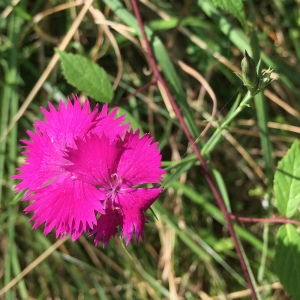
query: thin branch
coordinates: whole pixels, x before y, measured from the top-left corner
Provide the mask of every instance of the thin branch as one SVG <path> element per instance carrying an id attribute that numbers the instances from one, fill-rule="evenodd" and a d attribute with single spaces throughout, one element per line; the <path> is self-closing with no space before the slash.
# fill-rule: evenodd
<path id="1" fill-rule="evenodd" d="M 300 222 L 298 221 L 285 218 L 252 218 L 236 216 L 232 214 L 230 214 L 230 218 L 234 220 L 236 220 L 240 222 L 265 223 L 272 223 L 289 224 L 293 224 L 299 226 L 300 226 Z"/>
<path id="2" fill-rule="evenodd" d="M 157 83 L 157 81 L 155 80 L 152 81 L 139 88 L 132 93 L 127 96 L 128 97 L 122 98 L 121 104 L 122 103 L 126 100 L 134 96 L 144 90 L 153 85 L 156 85 Z"/>

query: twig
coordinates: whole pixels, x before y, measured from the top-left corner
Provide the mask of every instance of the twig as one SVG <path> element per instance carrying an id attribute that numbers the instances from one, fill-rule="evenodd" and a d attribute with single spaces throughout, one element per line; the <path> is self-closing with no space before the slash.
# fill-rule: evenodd
<path id="1" fill-rule="evenodd" d="M 128 99 L 134 96 L 144 90 L 151 86 L 156 84 L 157 82 L 156 80 L 152 80 L 152 81 L 139 88 L 132 93 L 127 96 L 128 97 L 122 98 L 122 102 L 121 103 L 125 102 Z"/>
<path id="2" fill-rule="evenodd" d="M 232 214 L 229 214 L 230 218 L 234 220 L 236 220 L 240 222 L 265 223 L 272 223 L 289 224 L 293 224 L 299 226 L 300 226 L 300 222 L 298 221 L 285 218 L 253 218 L 236 216 Z"/>

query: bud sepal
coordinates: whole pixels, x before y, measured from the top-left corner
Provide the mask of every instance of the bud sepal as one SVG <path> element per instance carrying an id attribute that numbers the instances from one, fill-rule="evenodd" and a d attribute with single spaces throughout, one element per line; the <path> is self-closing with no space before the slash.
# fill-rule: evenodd
<path id="1" fill-rule="evenodd" d="M 261 61 L 260 59 L 258 63 L 255 67 L 255 63 L 254 61 L 248 54 L 246 50 L 245 49 L 244 57 L 241 63 L 242 72 L 242 76 L 241 74 L 234 73 L 243 81 L 243 83 L 247 88 L 252 96 L 256 95 L 257 94 L 265 88 L 268 84 L 274 80 L 275 80 L 275 78 L 271 78 L 271 73 L 274 71 L 270 67 L 266 70 L 260 73 L 260 67 Z"/>

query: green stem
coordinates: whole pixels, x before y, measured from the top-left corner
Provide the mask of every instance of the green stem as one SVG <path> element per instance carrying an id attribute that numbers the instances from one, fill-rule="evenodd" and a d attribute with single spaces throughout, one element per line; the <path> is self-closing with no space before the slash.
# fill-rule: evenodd
<path id="1" fill-rule="evenodd" d="M 219 141 L 222 135 L 222 132 L 234 119 L 245 107 L 249 107 L 248 106 L 249 101 L 253 98 L 249 90 L 243 99 L 240 104 L 234 112 L 224 120 L 224 121 L 217 129 L 212 136 L 208 141 L 203 147 L 201 153 L 203 156 L 211 152 L 212 150 L 216 145 Z"/>

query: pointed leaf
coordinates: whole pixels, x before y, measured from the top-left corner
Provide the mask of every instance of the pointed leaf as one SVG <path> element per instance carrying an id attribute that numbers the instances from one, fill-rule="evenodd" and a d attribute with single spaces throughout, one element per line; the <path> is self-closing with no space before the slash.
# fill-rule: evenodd
<path id="1" fill-rule="evenodd" d="M 300 291 L 299 287 L 300 277 L 300 239 L 299 235 L 294 226 L 288 224 L 280 227 L 278 232 L 276 244 L 275 265 L 275 269 L 280 280 L 283 285 L 289 294 L 295 299 L 300 299 Z"/>
<path id="2" fill-rule="evenodd" d="M 230 13 L 238 19 L 244 28 L 245 29 L 247 29 L 246 17 L 245 16 L 243 4 L 242 0 L 209 0 L 216 8 L 220 8 Z"/>
<path id="3" fill-rule="evenodd" d="M 295 140 L 291 148 L 279 163 L 277 170 L 275 173 L 274 186 L 275 196 L 277 207 L 280 213 L 284 215 L 289 218 L 293 216 L 298 209 L 298 206 L 300 202 L 300 150 L 299 143 Z"/>
<path id="4" fill-rule="evenodd" d="M 68 53 L 58 50 L 56 50 L 60 57 L 62 65 L 64 75 L 67 81 L 73 86 L 87 95 L 102 103 L 109 102 L 113 99 L 113 91 L 111 83 L 104 69 L 99 66 L 95 63 L 85 57 Z"/>

